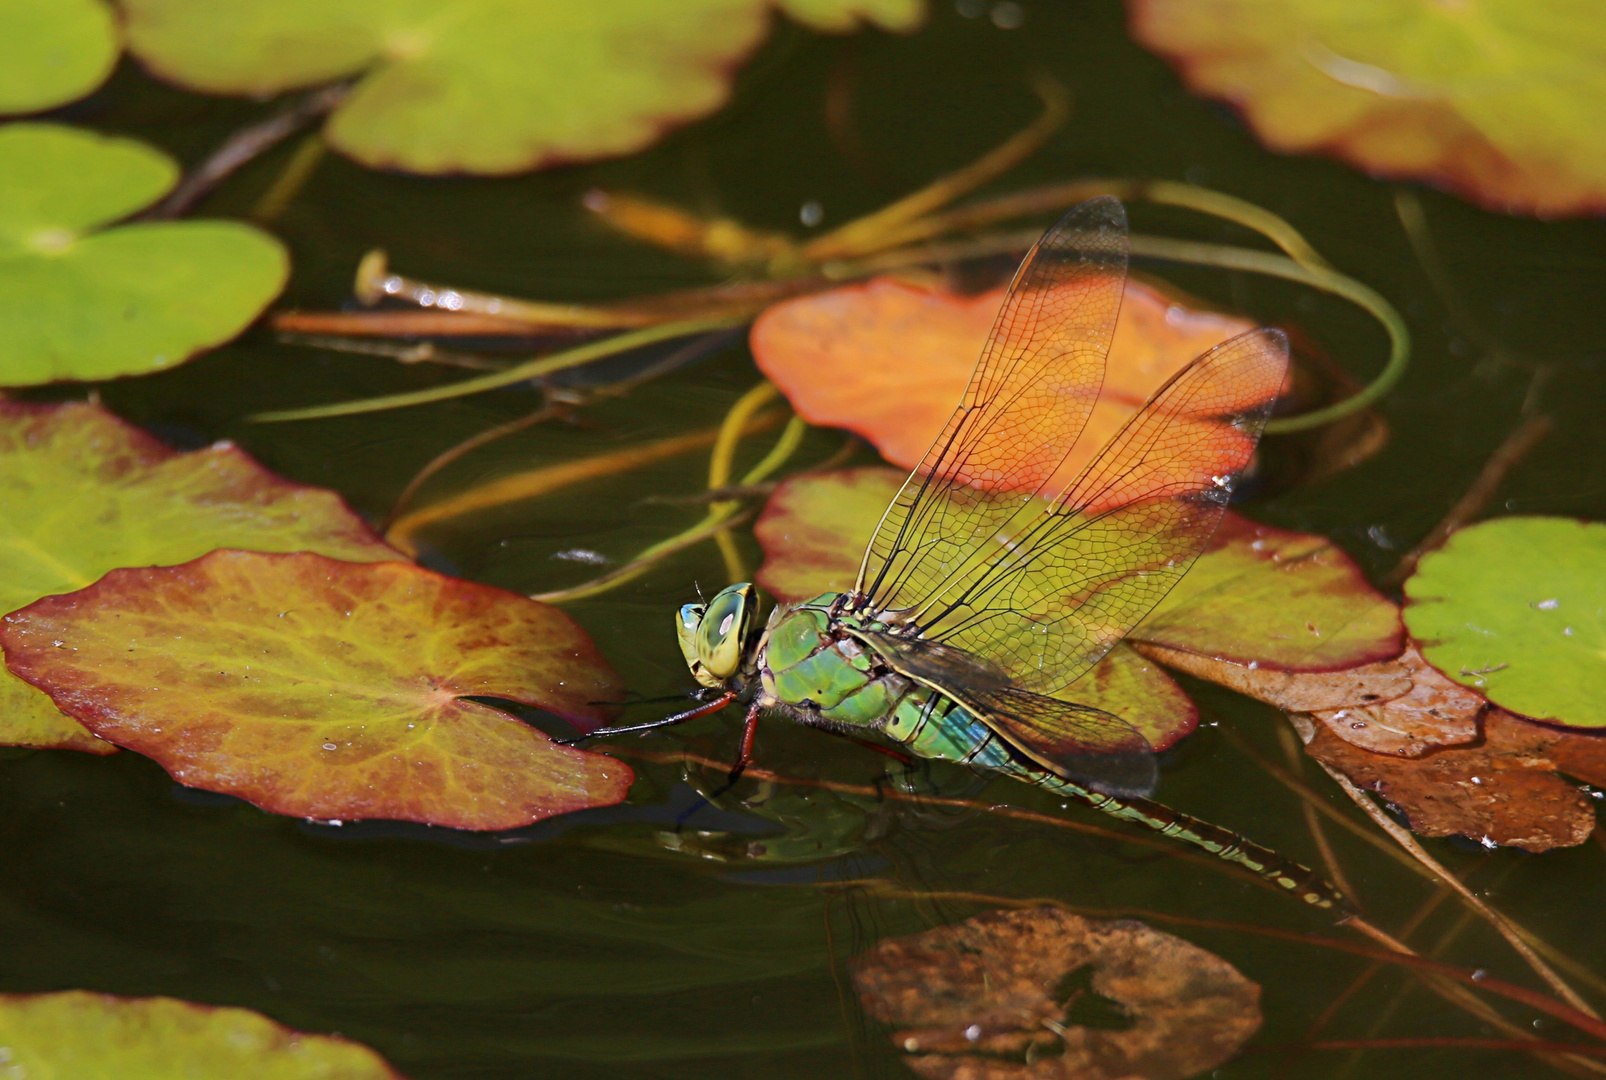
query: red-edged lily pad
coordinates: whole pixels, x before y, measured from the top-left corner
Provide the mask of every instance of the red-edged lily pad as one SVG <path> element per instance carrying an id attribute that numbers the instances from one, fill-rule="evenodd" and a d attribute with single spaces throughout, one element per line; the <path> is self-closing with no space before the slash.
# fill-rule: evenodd
<path id="1" fill-rule="evenodd" d="M 1272 529 L 1229 514 L 1208 549 L 1158 609 L 1095 669 L 1066 690 L 1065 696 L 1121 715 L 1145 733 L 1156 748 L 1164 748 L 1193 729 L 1197 715 L 1182 690 L 1155 666 L 1139 671 L 1140 656 L 1252 693 L 1270 680 L 1287 696 L 1289 674 L 1341 672 L 1398 656 L 1402 646 L 1399 610 L 1372 588 L 1352 561 L 1324 538 Z M 754 529 L 767 558 L 756 580 L 783 601 L 852 588 L 865 545 L 905 475 L 887 468 L 868 467 L 794 478 L 775 490 Z M 1366 672 L 1337 686 L 1301 686 L 1290 707 L 1323 708 L 1405 694 L 1412 686 L 1408 675 Z"/>
<path id="2" fill-rule="evenodd" d="M 868 439 L 890 462 L 910 469 L 918 464 L 962 397 L 1005 296 L 1002 287 L 972 297 L 884 278 L 773 305 L 755 322 L 750 339 L 756 362 L 809 423 L 846 428 Z M 1165 380 L 1207 349 L 1254 327 L 1249 322 L 1216 313 L 1192 311 L 1141 281 L 1128 281 L 1102 388 L 1082 436 L 1053 477 L 1030 477 L 1056 491 L 1072 478 Z M 1223 439 L 1215 421 L 1182 417 L 1176 423 L 1200 425 L 1196 455 L 1171 463 L 1183 476 L 1207 476 L 1236 470 L 1248 458 L 1248 445 L 1243 439 Z M 1124 501 L 1119 490 L 1110 493 L 1112 505 Z M 1010 484 L 1019 487 L 1021 476 L 1013 472 Z M 1245 407 L 1253 401 L 1225 403 Z"/>
<path id="3" fill-rule="evenodd" d="M 242 797 L 269 811 L 321 819 L 392 818 L 470 829 L 507 829 L 572 810 L 622 801 L 634 777 L 626 765 L 606 757 L 554 744 L 538 729 L 467 696 L 498 697 L 549 710 L 582 725 L 598 725 L 619 693 L 617 679 L 585 633 L 563 612 L 514 593 L 425 571 L 409 563 L 353 563 L 310 553 L 276 554 L 221 550 L 181 566 L 114 570 L 78 593 L 45 598 L 5 618 L 0 634 L 9 667 L 101 737 L 154 758 L 184 784 Z"/>
<path id="4" fill-rule="evenodd" d="M 45 406 L 0 401 L 0 611 L 14 611 L 44 596 L 84 588 L 113 567 L 181 564 L 222 546 L 270 551 L 310 550 L 353 561 L 396 560 L 404 557 L 381 540 L 335 493 L 278 478 L 233 444 L 221 443 L 191 453 L 178 453 L 99 407 L 78 403 Z M 47 697 L 9 674 L 0 671 L 0 743 L 112 753 L 116 749 L 55 709 Z"/>
<path id="5" fill-rule="evenodd" d="M 117 1077 L 121 1080 L 167 1080 L 179 1077 L 216 1080 L 405 1080 L 373 1050 L 339 1036 L 305 1034 L 282 1026 L 251 1010 L 206 1006 L 165 997 L 130 998 L 73 990 L 46 994 L 0 994 L 0 1076 L 19 1079 Z"/>

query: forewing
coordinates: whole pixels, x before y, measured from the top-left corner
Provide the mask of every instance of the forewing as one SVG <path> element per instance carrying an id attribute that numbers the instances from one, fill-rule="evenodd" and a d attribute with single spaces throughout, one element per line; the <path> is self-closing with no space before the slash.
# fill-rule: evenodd
<path id="1" fill-rule="evenodd" d="M 989 539 L 990 552 L 955 571 L 933 591 L 913 620 L 924 637 L 978 657 L 1004 671 L 1015 685 L 1044 694 L 1055 694 L 1087 671 L 1155 606 L 1204 550 L 1252 453 L 1287 370 L 1287 340 L 1280 331 L 1263 329 L 1241 335 L 1205 353 L 1167 382 L 1051 504 L 1040 500 L 1001 525 Z M 1120 505 L 1109 505 L 1113 491 L 1122 492 Z M 1215 472 L 1197 465 L 1212 462 Z"/>
<path id="2" fill-rule="evenodd" d="M 866 550 L 856 588 L 880 612 L 917 608 L 951 576 L 954 567 L 973 561 L 1003 525 L 1028 505 L 1073 449 L 1102 388 L 1105 362 L 1121 301 L 1127 262 L 1127 218 L 1119 201 L 1104 196 L 1078 205 L 1038 241 L 1016 274 L 963 399 L 926 456 L 891 503 Z"/>
<path id="3" fill-rule="evenodd" d="M 1013 747 L 1042 766 L 1092 790 L 1120 796 L 1148 796 L 1157 782 L 1157 769 L 1151 745 L 1139 731 L 1115 715 L 1091 707 L 1025 691 L 1010 684 L 1002 672 L 974 655 L 939 642 L 896 634 L 853 631 L 896 670 L 962 704 Z"/>

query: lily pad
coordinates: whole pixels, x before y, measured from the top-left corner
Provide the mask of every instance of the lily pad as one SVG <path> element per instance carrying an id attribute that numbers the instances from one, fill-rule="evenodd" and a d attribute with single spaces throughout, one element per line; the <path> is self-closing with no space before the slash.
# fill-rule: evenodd
<path id="1" fill-rule="evenodd" d="M 53 108 L 86 95 L 100 85 L 114 68 L 120 49 L 115 16 L 103 0 L 10 0 L 5 9 L 4 34 L 0 34 L 0 113 L 27 113 Z"/>
<path id="2" fill-rule="evenodd" d="M 1468 744 L 1480 737 L 1478 721 L 1489 704 L 1485 697 L 1456 684 L 1431 667 L 1413 645 L 1398 659 L 1353 670 L 1360 672 L 1391 672 L 1405 677 L 1410 688 L 1395 696 L 1371 693 L 1353 696 L 1341 706 L 1310 711 L 1311 717 L 1341 739 L 1373 753 L 1416 758 L 1443 747 Z M 1296 679 L 1321 679 L 1320 674 L 1292 676 Z"/>
<path id="3" fill-rule="evenodd" d="M 895 1028 L 891 1038 L 915 1073 L 933 1080 L 999 1080 L 1024 1077 L 1087 1080 L 1183 1080 L 1230 1060 L 1260 1026 L 1259 987 L 1217 955 L 1133 920 L 1089 920 L 1050 906 L 1026 910 L 985 912 L 955 925 L 884 941 L 852 963 L 853 983 L 869 1015 Z M 1096 1001 L 1103 1006 L 1096 1027 L 1082 1007 Z M 1091 979 L 1084 989 L 1078 977 L 1091 967 Z"/>
<path id="4" fill-rule="evenodd" d="M 1455 532 L 1443 548 L 1424 557 L 1406 587 L 1406 623 L 1429 662 L 1450 678 L 1481 693 L 1511 712 L 1546 722 L 1592 728 L 1606 726 L 1606 525 L 1562 518 L 1512 517 L 1485 522 Z"/>
<path id="5" fill-rule="evenodd" d="M 877 279 L 773 305 L 756 321 L 751 334 L 752 351 L 760 368 L 786 395 L 796 411 L 812 424 L 846 428 L 870 441 L 888 461 L 909 469 L 918 464 L 962 397 L 1005 296 L 1003 287 L 973 296 L 915 286 L 895 279 Z M 1102 387 L 1083 434 L 1044 490 L 1057 490 L 1073 477 L 1164 381 L 1205 350 L 1255 326 L 1217 313 L 1192 311 L 1142 282 L 1128 281 Z M 1247 456 L 1240 440 L 1221 440 L 1216 421 L 1180 419 L 1201 426 L 1198 457 L 1178 464 L 1192 477 L 1235 471 Z M 1216 460 L 1205 447 L 1222 447 L 1225 456 Z"/>
<path id="6" fill-rule="evenodd" d="M 1266 146 L 1283 153 L 1328 153 L 1381 177 L 1429 180 L 1491 209 L 1549 216 L 1598 213 L 1606 208 L 1606 128 L 1599 123 L 1599 104 L 1606 96 L 1606 7 L 1588 0 L 1488 0 L 1475 4 L 1422 3 L 1403 0 L 1129 0 L 1132 33 L 1141 43 L 1172 60 L 1195 93 L 1226 99 L 1241 110 Z"/>
<path id="7" fill-rule="evenodd" d="M 1415 759 L 1368 751 L 1341 737 L 1331 725 L 1298 723 L 1310 756 L 1342 772 L 1360 786 L 1376 792 L 1403 812 L 1412 830 L 1426 836 L 1462 835 L 1493 846 L 1513 846 L 1536 852 L 1586 843 L 1596 825 L 1593 800 L 1557 772 L 1606 787 L 1606 736 L 1545 728 L 1495 708 L 1484 715 L 1482 743 L 1472 746 L 1451 746 Z"/>
<path id="8" fill-rule="evenodd" d="M 734 67 L 764 39 L 772 7 L 817 30 L 846 31 L 863 21 L 891 30 L 913 30 L 924 16 L 921 0 L 620 0 L 595 5 L 542 0 L 411 0 L 383 5 L 366 0 L 124 0 L 128 48 L 160 77 L 206 92 L 260 96 L 349 77 L 359 82 L 325 129 L 329 143 L 366 165 L 426 173 L 464 172 L 504 174 L 555 164 L 633 153 L 658 140 L 669 127 L 709 114 L 728 99 Z"/>
<path id="9" fill-rule="evenodd" d="M 1180 652 L 1247 667 L 1307 672 L 1338 671 L 1398 656 L 1404 643 L 1398 608 L 1374 589 L 1354 562 L 1327 538 L 1271 528 L 1230 513 L 1224 517 L 1209 549 L 1130 637 Z"/>
<path id="10" fill-rule="evenodd" d="M 180 172 L 172 160 L 142 143 L 45 123 L 16 123 L 0 127 L 0 326 L 0 386 L 32 385 L 61 380 L 95 380 L 151 372 L 179 364 L 195 353 L 228 340 L 243 330 L 280 291 L 288 275 L 288 257 L 277 240 L 252 226 L 228 221 L 146 222 L 104 227 L 151 204 L 173 186 Z"/>
<path id="11" fill-rule="evenodd" d="M 0 401 L 0 611 L 12 611 L 47 595 L 80 589 L 120 566 L 183 563 L 221 546 L 276 551 L 315 550 L 334 557 L 360 561 L 401 559 L 334 492 L 283 481 L 229 442 L 180 454 L 100 408 L 86 404 L 38 405 Z M 61 713 L 45 695 L 8 673 L 0 671 L 0 744 L 79 749 L 109 754 L 116 749 Z"/>
<path id="12" fill-rule="evenodd" d="M 181 566 L 115 570 L 75 594 L 47 597 L 6 617 L 0 635 L 10 670 L 51 695 L 57 705 L 103 738 L 156 759 L 183 784 L 237 796 L 273 812 L 330 820 L 389 818 L 486 831 L 515 828 L 559 813 L 622 801 L 634 777 L 628 766 L 611 758 L 555 744 L 537 729 L 470 696 L 505 698 L 595 727 L 620 695 L 616 677 L 585 633 L 564 612 L 514 593 L 425 571 L 407 562 L 344 562 L 313 553 L 274 554 L 220 550 Z"/>
<path id="13" fill-rule="evenodd" d="M 46 994 L 0 994 L 0 1073 L 18 1079 L 117 1077 L 121 1080 L 162 1080 L 179 1076 L 195 1080 L 404 1080 L 376 1052 L 340 1036 L 306 1034 L 286 1028 L 255 1012 L 238 1008 L 205 1006 L 165 997 L 129 998 L 72 990 Z"/>
<path id="14" fill-rule="evenodd" d="M 782 601 L 801 601 L 828 591 L 843 591 L 852 588 L 864 547 L 886 506 L 901 485 L 905 475 L 886 468 L 866 467 L 788 480 L 773 494 L 754 529 L 767 558 L 757 577 L 758 584 Z M 1156 750 L 1164 750 L 1197 727 L 1197 709 L 1179 686 L 1154 664 L 1120 644 L 1064 693 L 1066 698 L 1116 714 L 1141 731 Z"/>

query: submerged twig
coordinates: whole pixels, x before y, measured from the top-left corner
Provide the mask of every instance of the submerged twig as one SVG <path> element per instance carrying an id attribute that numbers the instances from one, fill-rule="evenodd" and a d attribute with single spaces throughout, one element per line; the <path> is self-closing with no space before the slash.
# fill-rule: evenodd
<path id="1" fill-rule="evenodd" d="M 140 216 L 148 220 L 163 220 L 179 217 L 217 186 L 222 180 L 307 124 L 337 107 L 350 89 L 350 83 L 339 83 L 320 88 L 303 95 L 286 108 L 266 119 L 252 124 L 234 133 L 200 165 L 190 172 L 167 197 Z"/>
<path id="2" fill-rule="evenodd" d="M 1442 546 L 1450 536 L 1480 514 L 1508 475 L 1554 427 L 1552 421 L 1545 415 L 1530 415 L 1521 420 L 1490 457 L 1471 486 L 1424 539 L 1403 556 L 1393 571 L 1381 583 L 1388 587 L 1399 587 L 1413 574 L 1421 558 Z"/>
<path id="3" fill-rule="evenodd" d="M 1346 875 L 1328 838 L 1317 810 L 1311 801 L 1301 798 L 1300 804 L 1307 828 L 1323 862 L 1328 878 L 1357 911 L 1363 909 L 1359 894 Z M 1278 724 L 1275 729 L 1289 767 L 1297 778 L 1303 781 L 1303 757 L 1297 738 L 1287 725 Z"/>
<path id="4" fill-rule="evenodd" d="M 1599 1016 L 1591 1005 L 1584 999 L 1541 958 L 1509 919 L 1488 906 L 1447 869 L 1430 856 L 1408 831 L 1397 824 L 1343 773 L 1321 762 L 1322 767 L 1356 804 L 1406 851 L 1460 896 L 1463 901 L 1493 927 L 1556 994 L 1575 1008 L 1599 1020 Z"/>

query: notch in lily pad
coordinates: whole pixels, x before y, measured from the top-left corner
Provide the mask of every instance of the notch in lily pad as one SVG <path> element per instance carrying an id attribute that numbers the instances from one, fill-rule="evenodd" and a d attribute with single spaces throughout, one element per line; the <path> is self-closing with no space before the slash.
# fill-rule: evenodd
<path id="1" fill-rule="evenodd" d="M 113 570 L 87 589 L 38 601 L 6 617 L 0 635 L 9 668 L 102 738 L 155 759 L 183 784 L 240 797 L 272 812 L 330 821 L 387 818 L 478 830 L 513 829 L 553 815 L 623 801 L 634 778 L 629 767 L 613 758 L 555 744 L 533 726 L 471 698 L 500 698 L 551 711 L 582 727 L 600 725 L 621 693 L 617 678 L 583 630 L 561 611 L 517 594 L 445 576 L 402 562 L 353 563 L 305 552 L 279 555 L 221 549 L 181 566 Z"/>
<path id="2" fill-rule="evenodd" d="M 55 124 L 27 122 L 0 126 L 0 326 L 0 386 L 25 386 L 65 380 L 96 380 L 148 373 L 174 366 L 241 333 L 281 290 L 288 276 L 289 259 L 281 243 L 263 231 L 242 223 L 214 220 L 112 224 L 154 203 L 176 183 L 180 169 L 170 158 L 145 144 Z"/>

